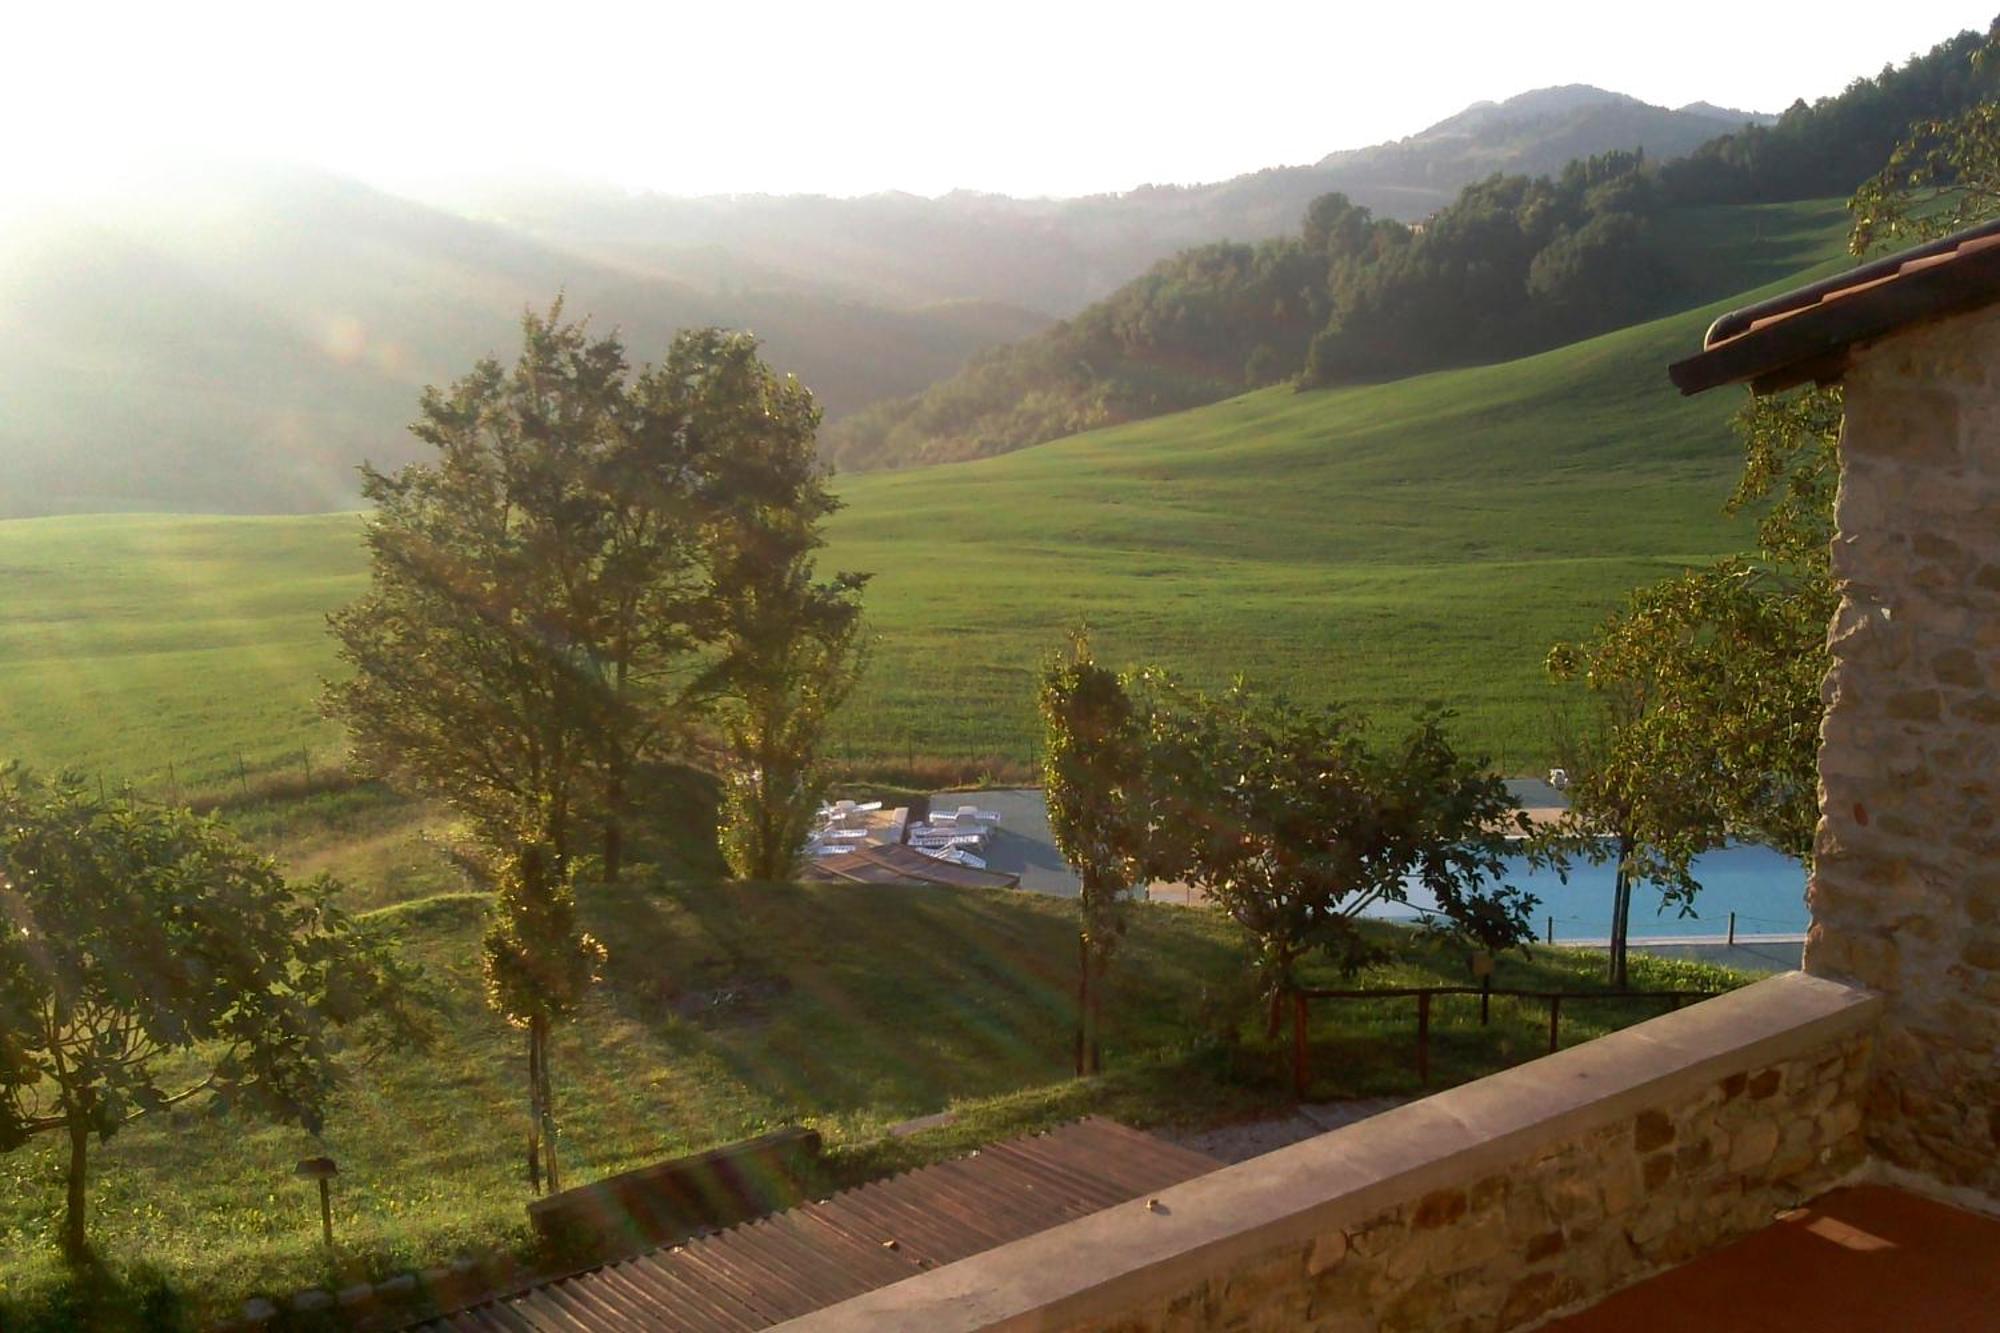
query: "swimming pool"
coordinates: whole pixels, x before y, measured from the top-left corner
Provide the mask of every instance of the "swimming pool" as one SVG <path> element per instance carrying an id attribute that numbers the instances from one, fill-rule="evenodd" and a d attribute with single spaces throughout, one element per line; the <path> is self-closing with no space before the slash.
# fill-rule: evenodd
<path id="1" fill-rule="evenodd" d="M 1731 912 L 1736 912 L 1738 935 L 1801 934 L 1809 924 L 1804 898 L 1805 872 L 1801 863 L 1768 847 L 1752 844 L 1734 844 L 1697 856 L 1692 869 L 1703 890 L 1694 899 L 1695 916 L 1683 917 L 1674 908 L 1662 912 L 1659 891 L 1644 883 L 1634 888 L 1629 930 L 1632 938 L 1712 936 L 1726 933 Z M 1553 871 L 1530 870 L 1522 860 L 1513 859 L 1506 881 L 1541 900 L 1532 913 L 1536 934 L 1542 937 L 1552 917 L 1556 941 L 1605 940 L 1610 934 L 1615 865 L 1574 863 L 1565 884 Z M 1386 904 L 1368 914 L 1389 919 L 1408 919 L 1435 904 L 1428 894 L 1413 888 L 1410 904 Z"/>

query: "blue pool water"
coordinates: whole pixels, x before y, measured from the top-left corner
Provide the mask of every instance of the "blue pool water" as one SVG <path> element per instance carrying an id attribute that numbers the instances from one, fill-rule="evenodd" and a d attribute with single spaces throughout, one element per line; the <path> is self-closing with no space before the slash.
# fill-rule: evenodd
<path id="1" fill-rule="evenodd" d="M 1805 872 L 1800 862 L 1764 846 L 1736 844 L 1700 855 L 1692 868 L 1703 889 L 1694 901 L 1695 916 L 1683 917 L 1674 908 L 1662 912 L 1659 892 L 1643 883 L 1634 889 L 1630 926 L 1632 937 L 1724 935 L 1731 911 L 1736 912 L 1738 934 L 1799 934 L 1807 928 L 1808 915 L 1804 900 Z M 1539 938 L 1553 916 L 1556 940 L 1601 940 L 1609 937 L 1615 866 L 1573 863 L 1566 884 L 1553 871 L 1534 871 L 1514 860 L 1506 881 L 1540 899 L 1532 918 Z M 1436 904 L 1420 890 L 1412 890 L 1410 905 L 1388 904 L 1370 915 L 1405 919 Z"/>

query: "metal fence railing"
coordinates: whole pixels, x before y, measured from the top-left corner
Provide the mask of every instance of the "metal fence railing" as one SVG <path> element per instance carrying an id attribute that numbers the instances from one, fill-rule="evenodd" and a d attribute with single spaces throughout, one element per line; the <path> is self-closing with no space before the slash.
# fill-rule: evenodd
<path id="1" fill-rule="evenodd" d="M 1559 1048 L 1562 1008 L 1565 1001 L 1665 1001 L 1671 1011 L 1685 1003 L 1711 998 L 1722 992 L 1705 990 L 1609 991 L 1549 991 L 1493 987 L 1489 978 L 1477 986 L 1436 986 L 1342 990 L 1303 988 L 1292 991 L 1293 1019 L 1293 1081 L 1295 1097 L 1304 1098 L 1309 1079 L 1308 1029 L 1311 1003 L 1318 1001 L 1379 1001 L 1384 999 L 1413 998 L 1416 1002 L 1416 1067 L 1420 1084 L 1429 1084 L 1431 1023 L 1434 999 L 1443 996 L 1477 996 L 1480 1001 L 1480 1026 L 1490 1025 L 1492 999 L 1497 996 L 1548 1003 L 1548 1052 L 1553 1053 Z"/>

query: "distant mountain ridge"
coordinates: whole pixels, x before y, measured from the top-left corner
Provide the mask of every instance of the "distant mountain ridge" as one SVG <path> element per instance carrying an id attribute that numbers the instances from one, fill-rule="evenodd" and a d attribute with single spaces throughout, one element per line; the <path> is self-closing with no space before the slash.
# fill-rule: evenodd
<path id="1" fill-rule="evenodd" d="M 1390 143 L 1330 154 L 1315 166 L 1334 182 L 1328 186 L 1381 215 L 1412 222 L 1450 201 L 1463 186 L 1493 174 L 1551 175 L 1570 162 L 1614 150 L 1639 151 L 1651 159 L 1669 159 L 1685 155 L 1709 140 L 1747 124 L 1774 124 L 1777 116 L 1733 112 L 1701 102 L 1674 111 L 1589 85 L 1573 84 L 1534 90 L 1497 102 L 1479 102 L 1413 136 Z"/>
<path id="2" fill-rule="evenodd" d="M 1218 240 L 1257 241 L 1289 233 L 1313 198 L 1337 190 L 1381 216 L 1415 222 L 1449 201 L 1465 186 L 1496 172 L 1533 175 L 1554 172 L 1571 160 L 1621 150 L 1670 159 L 1745 123 L 1768 123 L 1775 117 L 1725 111 L 1700 102 L 1676 111 L 1588 85 L 1568 85 L 1478 104 L 1405 139 L 1331 154 L 1314 164 L 1274 167 L 1219 182 L 1194 185 L 1145 185 L 1131 191 L 1066 199 L 1026 199 L 960 190 L 933 199 L 896 192 L 857 197 L 743 195 L 688 198 L 597 188 L 474 187 L 440 194 L 437 201 L 616 262 L 682 280 L 728 281 L 732 267 L 746 274 L 785 273 L 875 299 L 917 302 L 964 296 L 1012 302 L 1062 317 L 1074 313 L 1182 248 Z"/>
<path id="3" fill-rule="evenodd" d="M 1688 252 L 1690 236 L 1722 250 L 1712 210 L 1845 197 L 1878 169 L 1915 120 L 1951 116 L 2000 96 L 2000 69 L 1974 58 L 1985 39 L 1968 30 L 1811 106 L 1800 100 L 1767 124 L 1728 125 L 1715 111 L 1673 112 L 1585 85 L 1560 86 L 1470 108 L 1410 139 L 1328 159 L 1349 189 L 1315 198 L 1294 235 L 1191 246 L 1040 335 L 984 353 L 957 375 L 909 398 L 876 404 L 829 430 L 821 448 L 848 469 L 894 468 L 991 456 L 1108 425 L 1169 414 L 1288 379 L 1303 388 L 1394 378 L 1457 365 L 1514 358 L 1712 297 L 1715 254 Z M 1384 187 L 1402 189 L 1427 169 L 1477 179 L 1415 226 L 1365 206 Z M 1670 132 L 1701 137 L 1682 150 L 1567 155 L 1590 135 L 1644 141 Z M 1311 176 L 1295 169 L 1257 177 L 1296 183 Z"/>
<path id="4" fill-rule="evenodd" d="M 1047 319 L 1006 303 L 962 301 L 899 310 L 799 284 L 716 292 L 586 258 L 545 242 L 319 172 L 291 168 L 177 177 L 153 192 L 0 236 L 0 516 L 141 509 L 252 512 L 328 510 L 358 503 L 357 464 L 399 465 L 422 450 L 407 432 L 423 386 L 464 375 L 480 356 L 514 354 L 521 312 L 564 295 L 570 313 L 622 332 L 634 362 L 657 358 L 679 328 L 712 324 L 755 330 L 774 364 L 811 384 L 831 416 L 935 382 L 978 350 L 1037 332 Z"/>

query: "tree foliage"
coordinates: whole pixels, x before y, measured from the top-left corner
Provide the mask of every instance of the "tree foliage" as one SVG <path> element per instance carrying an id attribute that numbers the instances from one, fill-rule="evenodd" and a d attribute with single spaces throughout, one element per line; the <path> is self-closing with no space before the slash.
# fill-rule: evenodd
<path id="1" fill-rule="evenodd" d="M 1817 816 L 1817 754 L 1827 626 L 1838 601 L 1828 567 L 1841 397 L 1834 388 L 1753 401 L 1736 417 L 1746 465 L 1730 508 L 1765 507 L 1759 523 L 1759 559 L 1728 558 L 1639 590 L 1580 644 L 1556 644 L 1547 661 L 1553 679 L 1580 683 L 1593 711 L 1563 758 L 1570 776 L 1569 811 L 1554 835 L 1585 855 L 1617 864 L 1611 970 L 1621 984 L 1631 888 L 1642 882 L 1661 889 L 1663 904 L 1689 914 L 1701 886 L 1691 870 L 1694 857 L 1732 837 L 1761 841 L 1800 859 L 1809 858 Z"/>
<path id="2" fill-rule="evenodd" d="M 343 723 L 362 768 L 446 802 L 474 823 L 487 843 L 505 847 L 527 826 L 563 860 L 572 852 L 574 815 L 595 779 L 600 737 L 613 725 L 615 700 L 604 673 L 595 577 L 604 548 L 603 504 L 591 477 L 599 459 L 621 435 L 623 352 L 614 339 L 589 340 L 580 326 L 561 324 L 560 309 L 525 319 L 522 355 L 510 370 L 489 359 L 446 390 L 426 389 L 414 432 L 436 450 L 435 459 L 388 474 L 364 468 L 364 492 L 373 507 L 363 533 L 371 559 L 371 586 L 362 598 L 328 618 L 350 676 L 327 687 L 328 710 Z"/>
<path id="3" fill-rule="evenodd" d="M 509 368 L 489 358 L 446 390 L 426 390 L 415 431 L 435 456 L 391 474 L 364 470 L 371 588 L 330 622 L 351 675 L 327 688 L 328 711 L 345 722 L 360 766 L 450 805 L 473 824 L 497 894 L 484 957 L 493 1003 L 528 1031 L 529 1178 L 558 1180 L 549 1043 L 551 1025 L 573 1012 L 601 951 L 577 928 L 572 897 L 583 832 L 601 830 L 605 878 L 618 876 L 634 776 L 643 764 L 698 754 L 720 730 L 729 854 L 740 872 L 778 879 L 788 874 L 819 791 L 818 760 L 825 729 L 858 670 L 860 576 L 814 580 L 821 521 L 835 506 L 812 448 L 819 414 L 809 393 L 765 367 L 753 337 L 710 329 L 682 332 L 659 365 L 632 372 L 620 342 L 563 319 L 561 305 L 524 317 L 522 350 Z"/>
<path id="4" fill-rule="evenodd" d="M 507 849 L 497 874 L 494 912 L 482 942 L 482 972 L 489 1003 L 511 1023 L 527 1032 L 530 1117 L 529 1170 L 532 1184 L 538 1188 L 545 1176 L 549 1191 L 561 1190 L 550 1061 L 550 1041 L 554 1023 L 573 1016 L 605 960 L 604 946 L 579 927 L 574 900 L 574 865 L 566 865 L 551 846 L 529 835 Z"/>
<path id="5" fill-rule="evenodd" d="M 1037 698 L 1042 725 L 1041 768 L 1050 823 L 1057 846 L 1079 877 L 1079 964 L 1075 1062 L 1079 1077 L 1101 1068 L 1100 1029 L 1103 983 L 1112 954 L 1125 927 L 1124 896 L 1147 880 L 1151 854 L 1146 727 L 1121 677 L 1095 661 L 1086 635 L 1080 631 L 1072 640 L 1069 655 L 1053 655 L 1043 666 Z"/>
<path id="6" fill-rule="evenodd" d="M 1885 166 L 1858 189 L 1849 205 L 1853 218 L 1849 247 L 1856 256 L 1937 238 L 2000 214 L 2000 87 L 2000 19 L 1996 19 L 1984 45 L 1970 55 L 1966 64 L 1989 89 L 1989 95 L 1951 116 L 1931 115 L 1913 122 L 1889 155 Z"/>
<path id="7" fill-rule="evenodd" d="M 1279 998 L 1295 988 L 1299 960 L 1318 951 L 1351 973 L 1378 956 L 1356 921 L 1371 906 L 1408 902 L 1413 884 L 1428 892 L 1444 925 L 1492 950 L 1530 939 L 1532 898 L 1505 882 L 1508 832 L 1526 828 L 1514 799 L 1479 759 L 1461 755 L 1448 738 L 1445 713 L 1427 713 L 1397 742 L 1378 748 L 1352 716 L 1340 708 L 1310 709 L 1236 685 L 1219 695 L 1200 695 L 1153 671 L 1145 677 L 1154 704 L 1148 709 L 1155 873 L 1195 884 L 1249 933 L 1276 1026 Z"/>
<path id="8" fill-rule="evenodd" d="M 1768 202 L 1846 195 L 1878 171 L 1913 124 L 1929 119 L 1950 119 L 2000 95 L 2000 69 L 1975 65 L 1971 58 L 1986 39 L 1966 30 L 1898 66 L 1886 66 L 1873 78 L 1856 78 L 1841 93 L 1812 102 L 1797 101 L 1771 126 L 1749 126 L 1718 138 L 1661 167 L 1661 186 L 1674 204 L 1718 204 Z"/>
<path id="9" fill-rule="evenodd" d="M 792 379 L 778 377 L 759 357 L 752 337 L 709 330 L 681 337 L 661 371 L 682 395 L 687 430 L 704 444 L 704 547 L 710 575 L 707 629 L 717 654 L 709 673 L 727 753 L 720 838 L 726 858 L 738 877 L 777 881 L 791 876 L 824 787 L 822 752 L 830 721 L 855 684 L 862 664 L 860 596 L 867 576 L 849 573 L 816 579 L 816 554 L 824 543 L 822 522 L 838 508 L 813 444 L 821 416 L 809 392 Z"/>
<path id="10" fill-rule="evenodd" d="M 494 928 L 503 968 L 516 984 L 494 992 L 510 1017 L 526 1021 L 531 1116 L 527 1173 L 539 1184 L 544 1158 L 553 1168 L 547 1027 L 568 1001 L 559 992 L 535 1001 L 520 986 L 561 977 L 584 942 L 574 928 L 510 934 L 510 918 L 524 915 L 549 928 L 562 921 L 580 814 L 609 811 L 638 736 L 656 725 L 636 703 L 634 666 L 647 662 L 646 639 L 678 647 L 677 627 L 652 625 L 660 584 L 677 590 L 680 544 L 619 504 L 655 485 L 678 489 L 673 468 L 639 465 L 664 432 L 635 429 L 622 346 L 562 320 L 560 302 L 545 316 L 524 316 L 522 353 L 510 369 L 489 358 L 445 391 L 427 388 L 414 431 L 437 455 L 391 475 L 364 468 L 371 584 L 364 597 L 328 618 L 350 676 L 327 687 L 329 711 L 344 722 L 361 767 L 446 802 L 470 821 L 502 873 Z"/>
<path id="11" fill-rule="evenodd" d="M 408 994 L 411 976 L 332 905 L 332 884 L 288 885 L 272 861 L 249 850 L 212 819 L 101 795 L 71 776 L 44 781 L 10 767 L 0 771 L 0 1151 L 12 1150 L 39 1133 L 61 1133 L 70 1143 L 63 1245 L 73 1260 L 86 1254 L 87 1147 L 141 1116 L 207 1094 L 217 1108 L 255 1112 L 317 1133 L 337 1076 L 341 1034 L 371 1046 L 422 1037 L 424 1028 Z"/>

